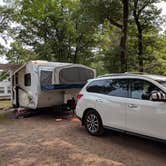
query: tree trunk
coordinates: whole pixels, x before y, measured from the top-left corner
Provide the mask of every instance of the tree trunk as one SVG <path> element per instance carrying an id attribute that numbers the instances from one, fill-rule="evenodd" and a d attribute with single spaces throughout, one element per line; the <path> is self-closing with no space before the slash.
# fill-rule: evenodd
<path id="1" fill-rule="evenodd" d="M 129 7 L 129 0 L 123 0 L 123 21 L 122 34 L 120 44 L 121 51 L 120 55 L 121 63 L 121 72 L 126 72 L 127 70 L 127 37 L 128 27 L 128 23 Z"/>
<path id="2" fill-rule="evenodd" d="M 139 15 L 137 15 L 136 11 L 137 5 L 136 3 L 135 8 L 135 9 L 133 13 L 133 14 L 135 21 L 137 29 L 138 35 L 137 34 L 138 42 L 137 40 L 138 46 L 138 58 L 139 68 L 139 72 L 144 72 L 144 68 L 143 57 L 143 38 L 141 25 L 139 21 Z"/>
<path id="3" fill-rule="evenodd" d="M 140 72 L 144 72 L 143 56 L 143 44 L 142 33 L 142 29 L 140 27 L 136 27 L 138 28 L 138 56 L 139 66 L 139 70 Z"/>
<path id="4" fill-rule="evenodd" d="M 73 63 L 76 64 L 77 62 L 77 57 L 78 51 L 78 47 L 76 45 L 76 48 L 73 59 Z"/>

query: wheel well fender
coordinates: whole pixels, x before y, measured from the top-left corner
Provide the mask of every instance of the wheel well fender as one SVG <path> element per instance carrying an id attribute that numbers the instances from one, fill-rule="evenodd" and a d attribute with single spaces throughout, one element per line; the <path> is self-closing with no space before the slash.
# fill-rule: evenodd
<path id="1" fill-rule="evenodd" d="M 98 112 L 96 113 L 100 116 L 101 122 L 102 122 L 101 116 L 100 115 L 97 110 L 96 110 L 92 108 L 88 108 L 84 111 L 82 119 L 82 124 L 83 126 L 85 122 L 83 121 L 85 121 L 85 117 L 88 112 L 92 110 L 96 112 Z"/>

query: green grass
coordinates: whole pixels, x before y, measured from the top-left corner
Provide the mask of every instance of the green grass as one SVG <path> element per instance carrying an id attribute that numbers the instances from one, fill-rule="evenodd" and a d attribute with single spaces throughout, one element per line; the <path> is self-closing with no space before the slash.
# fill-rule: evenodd
<path id="1" fill-rule="evenodd" d="M 0 108 L 6 107 L 10 107 L 11 105 L 11 101 L 9 100 L 0 100 Z"/>
<path id="2" fill-rule="evenodd" d="M 3 112 L 3 108 L 7 108 L 11 106 L 11 101 L 9 100 L 0 100 L 0 122 L 4 121 L 5 119 L 5 122 L 8 118 L 8 112 L 4 111 Z"/>

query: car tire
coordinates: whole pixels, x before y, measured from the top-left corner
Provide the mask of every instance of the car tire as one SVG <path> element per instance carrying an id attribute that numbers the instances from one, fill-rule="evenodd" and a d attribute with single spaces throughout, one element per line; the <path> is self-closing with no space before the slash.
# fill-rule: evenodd
<path id="1" fill-rule="evenodd" d="M 85 127 L 88 132 L 89 133 L 94 136 L 98 136 L 103 134 L 104 129 L 103 128 L 102 121 L 100 115 L 96 112 L 98 111 L 92 110 L 91 110 L 87 112 L 85 116 L 84 121 Z"/>

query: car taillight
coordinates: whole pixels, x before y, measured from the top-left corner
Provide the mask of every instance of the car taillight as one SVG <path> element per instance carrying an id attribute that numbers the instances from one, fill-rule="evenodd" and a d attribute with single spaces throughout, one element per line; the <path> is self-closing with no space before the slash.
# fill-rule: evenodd
<path id="1" fill-rule="evenodd" d="M 77 96 L 77 100 L 82 99 L 80 98 L 84 95 L 82 94 L 78 94 Z"/>

